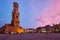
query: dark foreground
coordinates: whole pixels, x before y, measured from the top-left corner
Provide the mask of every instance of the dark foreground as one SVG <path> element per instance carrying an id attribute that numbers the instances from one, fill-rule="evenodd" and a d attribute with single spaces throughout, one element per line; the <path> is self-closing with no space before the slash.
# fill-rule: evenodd
<path id="1" fill-rule="evenodd" d="M 45 33 L 35 34 L 37 33 L 33 34 L 0 34 L 0 40 L 60 40 L 60 33 L 54 33 L 56 34 L 53 33 L 49 34 L 51 33 L 47 34 Z"/>

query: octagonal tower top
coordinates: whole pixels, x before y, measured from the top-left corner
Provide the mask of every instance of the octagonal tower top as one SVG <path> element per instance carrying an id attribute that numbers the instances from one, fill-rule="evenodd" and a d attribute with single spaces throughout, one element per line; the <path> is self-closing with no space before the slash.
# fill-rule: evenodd
<path id="1" fill-rule="evenodd" d="M 16 2 L 14 2 L 13 5 L 14 10 L 17 11 L 18 11 L 18 3 Z"/>

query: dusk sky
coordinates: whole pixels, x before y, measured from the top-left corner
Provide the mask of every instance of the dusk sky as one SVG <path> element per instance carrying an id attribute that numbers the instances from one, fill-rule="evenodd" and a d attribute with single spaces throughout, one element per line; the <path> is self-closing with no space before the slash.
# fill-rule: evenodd
<path id="1" fill-rule="evenodd" d="M 17 2 L 19 5 L 20 21 L 20 26 L 22 26 L 24 28 L 35 28 L 41 26 L 42 27 L 46 25 L 52 25 L 54 22 L 54 24 L 58 24 L 60 21 L 60 0 L 0 0 L 0 27 L 1 27 L 6 24 L 10 24 L 12 19 L 12 14 L 13 6 L 13 2 Z"/>

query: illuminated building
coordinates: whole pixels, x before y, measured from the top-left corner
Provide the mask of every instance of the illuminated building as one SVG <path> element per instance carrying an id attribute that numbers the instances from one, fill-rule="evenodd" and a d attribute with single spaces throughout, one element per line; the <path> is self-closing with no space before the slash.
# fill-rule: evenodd
<path id="1" fill-rule="evenodd" d="M 18 3 L 14 2 L 13 5 L 12 18 L 11 24 L 6 24 L 0 29 L 3 29 L 2 32 L 7 34 L 12 33 L 10 34 L 22 33 L 24 32 L 24 29 L 18 24 L 20 24 L 19 17 L 18 7 Z"/>

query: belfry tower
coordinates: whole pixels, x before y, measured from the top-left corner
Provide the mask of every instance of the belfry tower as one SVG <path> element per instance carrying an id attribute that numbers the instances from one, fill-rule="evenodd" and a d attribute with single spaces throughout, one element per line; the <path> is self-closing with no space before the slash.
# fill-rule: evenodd
<path id="1" fill-rule="evenodd" d="M 5 33 L 9 33 L 13 34 L 20 33 L 24 33 L 25 29 L 20 26 L 19 23 L 20 25 L 19 16 L 18 7 L 18 3 L 16 2 L 14 2 L 13 5 L 12 18 L 11 24 L 5 24 L 3 28 L 1 29 L 3 29 L 2 32 Z"/>
<path id="2" fill-rule="evenodd" d="M 12 24 L 12 31 L 15 33 L 19 33 L 24 32 L 24 30 L 20 25 L 19 17 L 19 13 L 18 9 L 19 7 L 17 6 L 19 6 L 17 2 L 14 2 L 13 5 L 12 17 L 11 26 Z"/>
<path id="3" fill-rule="evenodd" d="M 19 27 L 19 21 L 20 23 L 19 19 L 19 15 L 18 8 L 18 3 L 14 2 L 13 5 L 12 17 L 12 22 L 10 23 L 14 26 L 12 27 Z"/>

